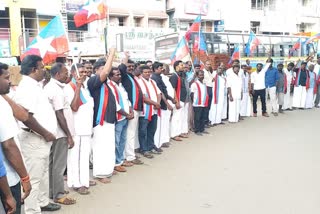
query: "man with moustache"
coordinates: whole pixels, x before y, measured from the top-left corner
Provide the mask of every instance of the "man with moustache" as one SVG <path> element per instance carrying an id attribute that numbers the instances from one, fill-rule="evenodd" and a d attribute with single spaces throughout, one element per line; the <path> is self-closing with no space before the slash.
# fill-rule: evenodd
<path id="1" fill-rule="evenodd" d="M 139 165 L 144 163 L 136 157 L 135 153 L 135 149 L 139 148 L 138 132 L 139 128 L 139 116 L 143 109 L 143 94 L 140 87 L 138 83 L 138 77 L 135 77 L 134 71 L 135 69 L 135 65 L 133 61 L 129 59 L 129 54 L 125 52 L 125 58 L 119 68 L 121 75 L 121 81 L 122 85 L 125 89 L 128 95 L 128 97 L 132 106 L 134 116 L 133 119 L 128 121 L 127 134 L 127 142 L 125 148 L 125 157 L 126 161 L 124 162 L 123 166 L 130 165 L 131 163 Z"/>
<path id="2" fill-rule="evenodd" d="M 68 77 L 68 71 L 63 63 L 55 63 L 51 68 L 50 73 L 52 78 L 48 84 L 44 87 L 45 93 L 46 93 L 54 111 L 58 122 L 58 127 L 56 136 L 56 140 L 54 141 L 50 151 L 49 170 L 49 184 L 50 186 L 49 191 L 49 196 L 57 203 L 68 205 L 74 204 L 77 202 L 75 200 L 66 196 L 64 189 L 64 179 L 63 175 L 67 164 L 67 160 L 68 148 L 70 149 L 74 146 L 74 142 L 72 137 L 73 133 L 71 133 L 68 127 L 67 123 L 67 119 L 70 120 L 70 118 L 66 118 L 64 114 L 64 109 L 70 109 L 70 103 L 68 103 L 64 93 L 65 82 Z"/>
<path id="3" fill-rule="evenodd" d="M 287 86 L 286 85 L 287 90 L 287 93 L 285 93 L 284 98 L 283 110 L 293 111 L 292 110 L 292 100 L 291 91 L 291 87 L 293 83 L 294 74 L 293 70 L 294 64 L 291 62 L 290 62 L 287 67 L 284 71 L 286 75 L 286 80 Z"/>
<path id="4" fill-rule="evenodd" d="M 0 63 L 0 112 L 2 113 L 0 123 L 0 147 L 4 155 L 3 159 L 4 165 L 7 171 L 7 179 L 13 196 L 16 202 L 16 214 L 21 214 L 21 200 L 24 200 L 30 194 L 31 188 L 30 178 L 27 171 L 25 166 L 23 160 L 20 150 L 20 143 L 18 138 L 18 134 L 19 130 L 17 123 L 14 116 L 16 111 L 21 111 L 16 113 L 22 114 L 22 111 L 26 113 L 24 109 L 16 105 L 16 107 L 11 107 L 12 103 L 10 104 L 13 100 L 7 101 L 8 97 L 5 95 L 9 93 L 11 83 L 9 79 L 10 75 L 8 69 L 8 65 Z M 0 191 L 0 197 L 3 204 L 6 204 L 6 196 L 5 192 Z M 21 198 L 21 186 L 23 187 L 24 194 Z M 5 207 L 7 213 L 9 211 L 9 207 Z M 24 121 L 28 119 L 26 118 Z"/>
<path id="5" fill-rule="evenodd" d="M 315 63 L 314 71 L 316 75 L 316 80 L 317 88 L 315 102 L 315 106 L 316 108 L 320 108 L 320 81 L 320 55 L 318 55 L 316 65 Z"/>
<path id="6" fill-rule="evenodd" d="M 161 74 L 163 70 L 163 64 L 158 62 L 154 62 L 153 66 L 152 64 L 153 72 L 151 76 L 151 79 L 155 81 L 157 85 L 161 92 L 161 105 L 160 114 L 158 115 L 157 130 L 155 134 L 155 146 L 156 146 L 155 150 L 159 150 L 157 151 L 162 152 L 161 148 L 163 144 L 167 142 L 168 141 L 163 141 L 163 135 L 167 135 L 168 134 L 166 130 L 167 129 L 162 130 L 162 123 L 166 123 L 166 121 L 168 118 L 166 113 L 169 111 L 171 112 L 173 109 L 171 105 L 170 105 L 168 101 L 171 100 L 172 102 L 173 98 L 174 97 L 169 96 L 167 90 L 167 88 L 162 78 Z"/>
<path id="7" fill-rule="evenodd" d="M 210 126 L 209 116 L 209 112 L 211 107 L 212 97 L 213 96 L 212 92 L 213 92 L 212 90 L 214 78 L 216 76 L 216 72 L 213 71 L 212 65 L 210 60 L 208 60 L 205 62 L 205 66 L 203 70 L 204 72 L 204 78 L 203 82 L 206 86 L 207 87 L 207 91 L 209 98 L 208 102 L 209 102 L 207 107 L 206 108 L 205 112 L 206 124 L 208 126 Z"/>
<path id="8" fill-rule="evenodd" d="M 175 95 L 174 100 L 175 98 L 176 103 L 173 109 L 173 111 L 171 123 L 171 138 L 176 141 L 182 141 L 181 137 L 185 138 L 186 136 L 182 135 L 182 131 L 183 123 L 182 125 L 184 115 L 182 114 L 184 105 L 187 95 L 187 91 L 184 79 L 184 65 L 182 61 L 178 60 L 178 61 L 174 62 L 173 66 L 175 71 L 171 76 L 169 79 L 170 82 L 175 91 Z"/>
<path id="9" fill-rule="evenodd" d="M 73 130 L 74 134 L 73 137 L 74 143 L 74 147 L 68 150 L 67 171 L 68 180 L 67 181 L 68 187 L 72 188 L 81 195 L 85 195 L 89 194 L 89 186 L 94 186 L 97 182 L 89 180 L 90 173 L 89 172 L 89 158 L 91 150 L 92 122 L 93 124 L 93 111 L 94 103 L 86 84 L 84 84 L 87 77 L 87 72 L 82 64 L 76 63 L 71 68 L 72 79 L 70 83 L 65 86 L 64 91 L 67 101 L 70 105 L 71 109 L 69 109 L 68 114 L 71 114 L 72 121 L 68 127 Z M 64 115 L 68 115 L 66 111 Z"/>
<path id="10" fill-rule="evenodd" d="M 47 96 L 44 92 L 41 82 L 44 78 L 45 70 L 43 62 L 41 57 L 34 55 L 27 55 L 21 63 L 21 69 L 22 79 L 16 92 L 14 99 L 17 103 L 26 109 L 29 113 L 28 120 L 20 124 L 22 131 L 19 135 L 19 139 L 22 139 L 21 149 L 30 178 L 32 190 L 28 198 L 24 199 L 24 205 L 25 213 L 28 214 L 41 213 L 41 211 L 54 211 L 60 209 L 61 205 L 54 204 L 49 202 L 49 183 L 49 158 L 52 142 L 56 139 L 54 135 L 57 129 L 57 121 L 55 113 L 49 101 Z"/>
<path id="11" fill-rule="evenodd" d="M 227 78 L 227 86 L 229 97 L 229 122 L 234 123 L 238 122 L 239 121 L 240 111 L 241 100 L 243 95 L 242 92 L 242 78 L 239 73 L 240 67 L 238 64 L 232 66 L 232 68 L 233 72 L 228 75 Z"/>
<path id="12" fill-rule="evenodd" d="M 115 125 L 115 144 L 116 148 L 115 152 L 116 156 L 115 167 L 114 169 L 118 172 L 126 172 L 124 165 L 125 164 L 128 168 L 134 164 L 129 162 L 126 165 L 124 162 L 124 151 L 127 140 L 127 129 L 128 121 L 132 119 L 134 114 L 132 110 L 130 101 L 129 101 L 127 92 L 126 92 L 121 83 L 121 74 L 117 67 L 113 67 L 109 74 L 109 79 L 108 84 L 116 100 L 117 104 L 120 108 L 117 112 L 117 121 Z"/>
<path id="13" fill-rule="evenodd" d="M 161 107 L 160 103 L 161 99 L 161 92 L 154 81 L 150 78 L 151 74 L 151 69 L 145 65 L 140 67 L 141 78 L 138 81 L 143 93 L 144 111 L 140 113 L 139 122 L 139 135 L 140 151 L 144 157 L 149 158 L 153 158 L 153 154 L 161 154 L 161 152 L 155 150 L 154 137 L 157 127 L 158 111 Z"/>
<path id="14" fill-rule="evenodd" d="M 303 109 L 305 108 L 307 92 L 307 83 L 308 83 L 310 79 L 309 72 L 306 67 L 307 66 L 307 62 L 302 62 L 300 68 L 296 68 L 295 70 L 296 74 L 294 85 L 293 103 L 293 107 L 301 109 Z"/>

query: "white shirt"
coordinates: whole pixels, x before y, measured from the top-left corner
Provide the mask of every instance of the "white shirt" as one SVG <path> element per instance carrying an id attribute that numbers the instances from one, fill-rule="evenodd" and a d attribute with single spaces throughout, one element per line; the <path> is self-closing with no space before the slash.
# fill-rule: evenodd
<path id="1" fill-rule="evenodd" d="M 252 72 L 251 75 L 251 83 L 255 85 L 254 86 L 253 90 L 260 90 L 265 89 L 265 72 L 261 71 L 259 72 L 255 71 L 257 72 Z"/>
<path id="2" fill-rule="evenodd" d="M 234 73 L 233 70 L 232 66 L 231 68 L 227 69 L 226 72 L 226 77 L 228 77 L 228 75 Z M 244 74 L 244 73 L 243 69 L 240 68 L 238 75 L 241 76 Z"/>
<path id="3" fill-rule="evenodd" d="M 294 76 L 294 72 L 292 71 L 293 70 L 289 71 L 286 69 L 284 69 L 285 75 L 286 73 L 287 82 L 287 86 L 290 86 L 292 82 Z"/>
<path id="4" fill-rule="evenodd" d="M 233 72 L 227 76 L 227 88 L 231 88 L 232 97 L 235 99 L 241 99 L 242 85 L 242 76 L 238 75 Z"/>
<path id="5" fill-rule="evenodd" d="M 243 93 L 248 93 L 249 91 L 249 84 L 250 76 L 248 72 L 244 73 L 242 75 L 243 85 L 242 83 L 243 87 Z"/>
<path id="6" fill-rule="evenodd" d="M 70 109 L 70 104 L 67 99 L 65 95 L 63 90 L 66 84 L 60 82 L 53 78 L 51 78 L 49 83 L 46 86 L 45 84 L 44 90 L 46 94 L 48 97 L 50 103 L 55 112 L 61 110 Z M 58 122 L 58 125 L 56 137 L 58 139 L 66 136 L 65 132 L 62 129 Z M 66 120 L 67 121 L 73 119 L 71 118 L 67 118 L 66 115 L 64 115 Z"/>
<path id="7" fill-rule="evenodd" d="M 54 110 L 51 105 L 46 94 L 45 94 L 41 83 L 39 83 L 35 80 L 28 76 L 23 75 L 22 79 L 17 88 L 16 93 L 14 97 L 15 102 L 27 109 L 29 113 L 32 113 L 34 118 L 38 121 L 38 123 L 48 131 L 55 135 L 57 131 L 57 121 L 56 116 Z M 19 122 L 19 125 L 24 128 L 27 128 L 23 123 Z"/>
<path id="8" fill-rule="evenodd" d="M 124 110 L 125 112 L 129 114 L 130 112 L 131 103 L 128 97 L 128 95 L 126 91 L 120 82 L 118 86 L 118 84 L 110 80 L 109 82 L 108 80 L 108 84 L 111 89 L 112 93 L 113 93 L 117 103 L 120 107 L 120 109 Z M 122 115 L 120 119 L 118 119 L 118 121 L 122 121 L 122 120 L 126 119 L 126 117 Z M 115 87 L 118 93 L 119 98 L 119 102 L 117 99 L 116 91 L 114 90 L 114 86 Z M 120 101 L 120 96 L 121 98 L 123 103 L 123 107 L 121 106 Z"/>
<path id="9" fill-rule="evenodd" d="M 163 74 L 161 74 L 162 79 L 164 83 L 166 86 L 167 92 L 170 97 L 174 98 L 175 91 L 173 87 L 172 86 L 171 82 L 168 80 L 171 79 L 167 76 Z"/>
<path id="10" fill-rule="evenodd" d="M 207 69 L 203 69 L 204 73 L 204 77 L 203 82 L 207 87 L 213 87 L 213 83 L 212 81 L 213 79 L 216 75 L 216 71 L 214 71 L 211 73 L 212 72 L 205 70 Z"/>
<path id="11" fill-rule="evenodd" d="M 1 114 L 0 127 L 0 143 L 2 143 L 7 140 L 14 138 L 15 143 L 16 143 L 18 148 L 20 149 L 20 145 L 19 141 L 17 137 L 19 130 L 17 123 L 13 115 L 12 109 L 5 99 L 1 96 L 0 97 L 0 110 Z M 6 168 L 7 174 L 7 178 L 9 186 L 15 186 L 20 180 L 20 178 L 16 171 L 12 168 L 10 164 L 6 158 L 4 154 L 3 156 L 3 161 Z"/>
<path id="12" fill-rule="evenodd" d="M 161 92 L 159 88 L 157 86 L 156 82 L 151 79 L 151 78 L 148 80 L 145 79 L 141 76 L 138 80 L 138 82 L 142 91 L 143 94 L 150 99 L 155 102 L 157 102 L 157 96 L 162 93 Z M 154 110 L 152 111 L 152 115 L 157 114 L 157 112 L 158 111 Z M 145 113 L 143 110 L 140 114 L 140 116 L 145 116 Z M 149 94 L 150 92 L 150 98 L 147 92 L 147 88 L 148 88 Z M 144 110 L 146 109 L 146 103 L 144 103 Z M 151 106 L 151 108 L 154 108 L 154 106 Z M 148 87 L 146 88 L 145 85 L 146 85 Z"/>
<path id="13" fill-rule="evenodd" d="M 90 94 L 88 88 L 81 88 L 81 92 L 84 97 L 86 101 L 87 102 L 83 104 L 79 107 L 77 112 L 72 111 L 71 108 L 69 109 L 71 110 L 73 114 L 73 119 L 72 123 L 68 124 L 68 125 L 70 132 L 73 128 L 75 136 L 91 135 L 92 134 L 93 126 L 93 113 L 94 103 L 93 99 Z M 75 93 L 73 89 L 70 85 L 71 84 L 67 84 L 64 89 L 64 92 L 69 103 L 71 104 L 74 97 Z"/>
<path id="14" fill-rule="evenodd" d="M 192 83 L 191 86 L 191 93 L 193 93 L 193 106 L 196 107 L 205 107 L 206 98 L 207 94 L 207 90 L 206 85 L 201 82 L 198 79 L 197 81 Z M 199 90 L 200 88 L 200 99 L 199 96 Z M 199 88 L 198 87 L 199 85 Z"/>

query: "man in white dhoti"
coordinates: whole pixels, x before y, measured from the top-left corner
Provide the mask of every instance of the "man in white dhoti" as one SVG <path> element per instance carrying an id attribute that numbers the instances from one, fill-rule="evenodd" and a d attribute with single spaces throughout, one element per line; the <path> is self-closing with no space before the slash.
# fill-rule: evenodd
<path id="1" fill-rule="evenodd" d="M 307 82 L 306 88 L 307 92 L 306 97 L 306 103 L 305 107 L 306 109 L 310 109 L 313 108 L 314 104 L 314 97 L 316 93 L 317 89 L 316 84 L 316 73 L 314 71 L 314 64 L 310 64 L 308 67 L 309 73 L 309 82 Z"/>
<path id="2" fill-rule="evenodd" d="M 115 49 L 112 48 L 106 62 L 103 60 L 98 60 L 93 66 L 97 68 L 96 71 L 96 75 L 91 77 L 88 81 L 88 88 L 94 100 L 94 114 L 93 131 L 94 133 L 92 146 L 93 156 L 93 176 L 99 181 L 103 183 L 107 183 L 111 182 L 110 178 L 113 174 L 115 163 L 115 123 L 117 119 L 116 117 L 117 107 L 115 98 L 110 88 L 107 84 L 107 78 L 112 68 L 112 62 L 115 55 Z"/>
<path id="3" fill-rule="evenodd" d="M 222 69 L 222 73 L 221 77 L 223 78 L 225 83 L 224 86 L 224 99 L 223 103 L 224 103 L 223 107 L 222 116 L 222 120 L 227 120 L 228 103 L 228 96 L 226 84 L 226 67 L 222 62 L 219 67 Z"/>
<path id="4" fill-rule="evenodd" d="M 234 123 L 239 121 L 240 110 L 240 106 L 242 97 L 242 80 L 241 76 L 237 75 L 239 74 L 240 66 L 237 64 L 232 67 L 233 72 L 230 72 L 227 77 L 227 85 L 229 97 L 229 112 L 228 110 L 229 115 L 228 120 L 229 118 L 229 122 Z"/>
<path id="5" fill-rule="evenodd" d="M 291 87 L 293 83 L 294 75 L 293 69 L 294 65 L 292 62 L 290 62 L 287 67 L 287 69 L 284 69 L 284 71 L 286 75 L 286 79 L 287 87 L 286 85 L 287 91 L 288 92 L 284 94 L 284 97 L 283 110 L 287 110 L 292 111 L 292 100 L 291 91 Z"/>
<path id="6" fill-rule="evenodd" d="M 279 113 L 283 113 L 283 109 L 282 109 L 284 102 L 284 96 L 287 92 L 288 94 L 287 87 L 287 80 L 285 72 L 283 70 L 283 65 L 284 64 L 280 63 L 277 65 L 278 73 L 278 79 L 276 87 L 276 91 L 278 100 L 279 109 Z"/>
<path id="7" fill-rule="evenodd" d="M 72 122 L 67 125 L 71 124 L 74 133 L 73 137 L 74 143 L 74 147 L 68 150 L 67 169 L 67 184 L 69 188 L 72 188 L 80 194 L 83 195 L 89 194 L 88 190 L 90 185 L 96 185 L 94 181 L 89 182 L 89 158 L 91 150 L 91 141 L 93 118 L 93 109 L 94 103 L 87 86 L 83 84 L 86 79 L 87 74 L 82 64 L 77 64 L 72 66 L 71 73 L 73 77 L 71 82 L 64 87 L 64 93 L 69 104 L 70 102 Z M 77 76 L 76 67 L 77 66 L 79 77 Z M 69 114 L 69 112 L 64 112 L 64 114 Z"/>
<path id="8" fill-rule="evenodd" d="M 309 73 L 306 67 L 307 63 L 306 62 L 302 62 L 301 65 L 301 67 L 296 69 L 296 74 L 294 91 L 293 98 L 293 107 L 301 109 L 303 109 L 305 108 L 306 100 L 306 86 L 308 81 L 309 83 Z"/>
<path id="9" fill-rule="evenodd" d="M 161 113 L 161 128 L 162 134 L 160 137 L 160 142 L 162 142 L 162 147 L 167 148 L 170 146 L 170 122 L 172 111 L 168 110 L 163 110 L 162 108 Z M 170 70 L 168 65 L 164 65 L 164 69 L 162 74 L 161 75 L 163 81 L 167 89 L 168 97 L 174 98 L 168 100 L 169 106 L 170 104 L 173 108 L 175 106 L 176 102 L 175 98 L 174 100 L 175 95 L 175 91 L 171 84 L 169 80 Z"/>
<path id="10" fill-rule="evenodd" d="M 182 115 L 184 104 L 186 100 L 187 93 L 184 79 L 183 75 L 184 65 L 182 61 L 176 61 L 173 66 L 175 71 L 171 76 L 169 80 L 172 86 L 175 90 L 175 97 L 176 103 L 173 109 L 173 113 L 171 123 L 171 138 L 176 141 L 181 141 L 183 140 L 179 137 L 188 137 L 181 134 L 183 133 L 182 129 L 182 119 L 184 115 Z"/>
<path id="11" fill-rule="evenodd" d="M 242 78 L 243 83 L 242 85 L 243 97 L 241 101 L 240 113 L 240 117 L 250 117 L 251 113 L 251 101 L 249 92 L 250 80 L 250 75 L 248 72 L 248 67 L 245 65 L 243 65 L 242 68 L 243 69 Z"/>
<path id="12" fill-rule="evenodd" d="M 164 143 L 170 142 L 166 139 L 169 133 L 167 128 L 162 129 L 163 127 L 162 122 L 166 123 L 166 125 L 169 121 L 168 118 L 170 118 L 170 114 L 167 113 L 167 111 L 170 112 L 174 109 L 173 108 L 169 103 L 168 100 L 173 100 L 174 98 L 168 95 L 167 88 L 165 84 L 161 75 L 161 74 L 163 70 L 163 64 L 158 62 L 155 62 L 152 66 L 153 70 L 153 74 L 151 75 L 151 79 L 155 81 L 157 85 L 161 92 L 161 103 L 160 101 L 161 108 L 158 112 L 157 128 L 154 139 L 155 149 L 159 151 L 159 152 L 163 152 L 161 148 Z"/>
<path id="13" fill-rule="evenodd" d="M 317 91 L 315 101 L 315 106 L 316 108 L 320 108 L 320 55 L 318 55 L 317 59 L 317 63 L 315 65 L 314 72 L 315 72 L 317 76 L 316 75 Z"/>
<path id="14" fill-rule="evenodd" d="M 125 157 L 126 161 L 125 161 L 124 165 L 128 165 L 133 164 L 140 165 L 144 163 L 141 160 L 137 159 L 135 153 L 135 149 L 139 148 L 138 132 L 139 120 L 139 116 L 143 109 L 143 95 L 140 87 L 137 81 L 139 79 L 133 75 L 135 66 L 133 61 L 129 59 L 129 56 L 126 52 L 126 57 L 121 65 L 119 65 L 119 69 L 121 73 L 121 82 L 127 93 L 133 109 L 134 117 L 133 119 L 128 121 L 127 136 L 127 142 L 125 148 Z"/>
<path id="15" fill-rule="evenodd" d="M 196 135 L 202 136 L 202 133 L 207 134 L 209 134 L 209 132 L 205 131 L 205 124 L 206 114 L 205 109 L 208 104 L 209 100 L 209 96 L 207 92 L 207 88 L 205 84 L 203 82 L 204 76 L 204 72 L 200 70 L 200 71 L 197 72 L 197 75 L 198 79 L 191 84 L 191 99 L 193 107 L 194 113 L 194 131 Z"/>
<path id="16" fill-rule="evenodd" d="M 218 124 L 220 124 L 222 121 L 223 112 L 225 93 L 225 78 L 221 75 L 223 75 L 223 72 L 221 67 L 218 67 L 218 70 L 216 75 L 214 79 L 213 86 L 212 100 L 211 107 L 209 113 L 209 120 L 211 121 L 211 125 Z"/>

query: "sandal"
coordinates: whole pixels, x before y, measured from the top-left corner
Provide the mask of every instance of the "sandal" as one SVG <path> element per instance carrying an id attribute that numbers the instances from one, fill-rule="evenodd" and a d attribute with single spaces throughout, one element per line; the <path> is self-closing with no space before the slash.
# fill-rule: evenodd
<path id="1" fill-rule="evenodd" d="M 89 182 L 89 186 L 96 186 L 97 184 L 95 181 L 91 180 Z"/>
<path id="2" fill-rule="evenodd" d="M 95 178 L 95 179 L 104 184 L 111 183 L 111 179 L 107 178 Z"/>
<path id="3" fill-rule="evenodd" d="M 81 188 L 75 188 L 73 189 L 81 195 L 87 195 L 91 192 L 88 191 L 88 188 L 84 187 L 79 187 Z"/>
<path id="4" fill-rule="evenodd" d="M 64 205 L 72 205 L 76 203 L 76 200 L 71 198 L 69 198 L 66 196 L 58 199 L 54 199 L 54 202 L 57 203 Z"/>
<path id="5" fill-rule="evenodd" d="M 178 137 L 171 138 L 175 141 L 182 141 L 182 139 L 181 138 L 177 136 Z"/>

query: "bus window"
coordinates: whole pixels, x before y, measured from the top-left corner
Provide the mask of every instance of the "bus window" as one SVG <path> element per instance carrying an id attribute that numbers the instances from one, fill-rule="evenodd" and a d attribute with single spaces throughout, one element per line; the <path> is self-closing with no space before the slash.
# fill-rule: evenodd
<path id="1" fill-rule="evenodd" d="M 225 43 L 220 43 L 219 46 L 219 53 L 222 54 L 228 54 L 228 45 Z"/>

